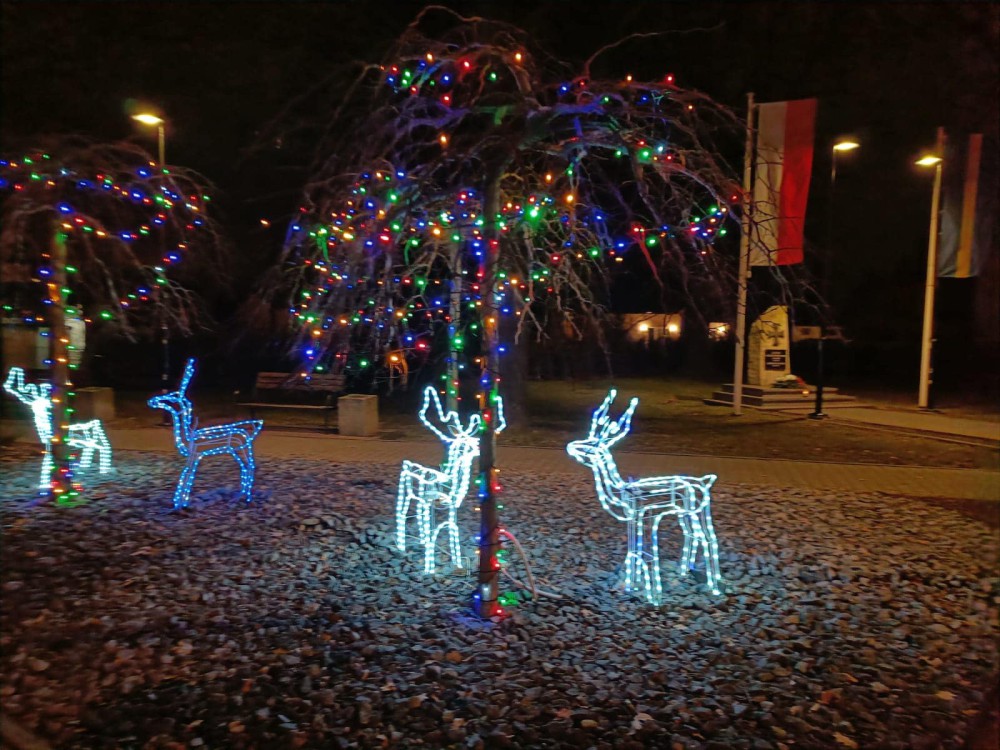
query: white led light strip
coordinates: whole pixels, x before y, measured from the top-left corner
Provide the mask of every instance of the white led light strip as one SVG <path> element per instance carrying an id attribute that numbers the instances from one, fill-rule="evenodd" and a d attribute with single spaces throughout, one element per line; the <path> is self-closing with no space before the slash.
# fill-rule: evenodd
<path id="1" fill-rule="evenodd" d="M 682 576 L 694 567 L 699 552 L 703 553 L 708 587 L 715 594 L 721 594 L 717 541 L 712 521 L 710 489 L 717 477 L 711 474 L 700 477 L 662 476 L 627 481 L 621 478 L 610 449 L 629 433 L 632 417 L 638 404 L 638 398 L 632 398 L 628 408 L 616 422 L 609 418 L 610 407 L 618 392 L 612 388 L 601 406 L 594 412 L 587 438 L 567 444 L 568 455 L 593 471 L 598 498 L 603 508 L 615 518 L 628 524 L 628 551 L 625 563 L 625 588 L 630 591 L 641 586 L 647 601 L 659 605 L 662 600 L 658 538 L 660 521 L 667 515 L 676 515 L 683 532 L 684 541 L 679 570 Z"/>
<path id="2" fill-rule="evenodd" d="M 36 431 L 44 452 L 38 487 L 43 490 L 49 489 L 52 481 L 52 455 L 51 448 L 53 433 L 52 418 L 51 383 L 26 384 L 23 369 L 19 367 L 12 367 L 4 383 L 4 389 L 32 411 Z M 68 445 L 81 450 L 78 465 L 80 469 L 90 468 L 96 450 L 99 460 L 99 474 L 105 474 L 111 470 L 112 450 L 101 421 L 96 419 L 83 423 L 69 424 Z"/>

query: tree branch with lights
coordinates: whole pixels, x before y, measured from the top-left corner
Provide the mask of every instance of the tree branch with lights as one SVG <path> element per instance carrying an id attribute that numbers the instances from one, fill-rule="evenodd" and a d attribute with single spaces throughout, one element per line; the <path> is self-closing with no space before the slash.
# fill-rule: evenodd
<path id="1" fill-rule="evenodd" d="M 5 317 L 17 315 L 25 324 L 48 325 L 53 409 L 51 496 L 65 503 L 77 500 L 80 490 L 73 478 L 71 451 L 67 441 L 72 403 L 72 369 L 67 319 L 82 319 L 88 328 L 97 325 L 115 327 L 132 340 L 162 326 L 187 335 L 202 317 L 199 298 L 185 282 L 195 270 L 221 271 L 226 248 L 207 208 L 206 180 L 188 170 L 155 164 L 143 150 L 130 144 L 105 144 L 78 137 L 56 137 L 38 140 L 33 146 L 0 159 L 0 263 L 4 269 L 0 289 Z"/>
<path id="2" fill-rule="evenodd" d="M 476 483 L 481 515 L 477 611 L 484 616 L 498 615 L 499 486 L 494 434 L 502 354 L 526 334 L 601 337 L 611 285 L 626 271 L 657 290 L 661 298 L 699 311 L 727 305 L 735 282 L 736 248 L 724 236 L 737 225 L 729 211 L 740 199 L 736 174 L 722 154 L 742 137 L 743 122 L 703 94 L 681 88 L 671 74 L 655 81 L 640 81 L 627 74 L 606 80 L 591 76 L 593 56 L 578 74 L 534 45 L 528 34 L 513 26 L 432 7 L 421 12 L 377 67 L 370 66 L 349 100 L 339 102 L 321 143 L 299 215 L 290 227 L 283 257 L 284 283 L 295 291 L 287 310 L 295 322 L 305 374 L 328 367 L 354 374 L 379 367 L 389 352 L 421 353 L 445 330 L 448 342 L 442 388 L 450 409 L 462 408 L 470 388 L 482 419 L 480 470 Z M 476 382 L 462 385 L 459 370 L 476 372 Z M 444 33 L 424 34 L 430 18 Z"/>

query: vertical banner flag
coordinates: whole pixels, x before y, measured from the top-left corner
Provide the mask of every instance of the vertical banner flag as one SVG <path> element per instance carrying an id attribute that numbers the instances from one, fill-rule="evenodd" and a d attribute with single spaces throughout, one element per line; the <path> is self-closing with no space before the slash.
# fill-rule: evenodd
<path id="1" fill-rule="evenodd" d="M 978 275 L 983 260 L 990 250 L 993 241 L 997 194 L 997 173 L 994 149 L 984 149 L 983 134 L 972 134 L 965 138 L 949 139 L 945 150 L 943 167 L 942 208 L 939 241 L 937 274 L 942 277 L 967 278 Z"/>
<path id="2" fill-rule="evenodd" d="M 817 99 L 758 104 L 758 132 L 753 191 L 753 216 L 755 231 L 750 235 L 750 266 L 790 265 L 803 262 L 804 226 L 812 166 Z"/>

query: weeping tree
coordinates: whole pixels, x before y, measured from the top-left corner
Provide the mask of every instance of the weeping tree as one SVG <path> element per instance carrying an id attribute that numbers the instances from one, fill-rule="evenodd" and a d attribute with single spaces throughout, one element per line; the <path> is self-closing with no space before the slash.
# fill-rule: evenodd
<path id="1" fill-rule="evenodd" d="M 474 372 L 471 400 L 482 415 L 481 456 L 476 486 L 481 514 L 476 612 L 485 617 L 501 614 L 499 487 L 494 430 L 503 356 L 524 337 L 584 337 L 601 346 L 609 289 L 623 274 L 669 303 L 712 312 L 732 296 L 736 258 L 731 208 L 741 200 L 735 171 L 723 156 L 734 142 L 737 160 L 744 127 L 734 115 L 699 92 L 683 89 L 671 74 L 649 82 L 627 73 L 606 79 L 596 75 L 605 47 L 575 68 L 552 58 L 526 32 L 504 23 L 464 16 L 433 6 L 422 11 L 378 64 L 365 65 L 327 120 L 299 212 L 289 231 L 281 264 L 293 293 L 288 309 L 296 325 L 305 370 L 375 368 L 390 353 L 419 351 L 447 338 L 443 391 L 457 404 L 464 395 L 459 369 Z"/>
<path id="2" fill-rule="evenodd" d="M 100 326 L 136 340 L 164 327 L 180 334 L 188 334 L 205 318 L 201 303 L 186 281 L 207 270 L 220 270 L 225 247 L 207 211 L 206 180 L 188 170 L 155 163 L 144 150 L 127 143 L 105 144 L 78 137 L 47 138 L 0 160 L 0 296 L 5 317 L 18 317 L 24 324 L 47 326 L 51 375 L 53 473 L 50 486 L 50 497 L 69 504 L 81 495 L 73 474 L 73 456 L 67 437 L 72 410 L 72 372 L 77 368 L 66 321 L 82 320 L 87 329 Z"/>

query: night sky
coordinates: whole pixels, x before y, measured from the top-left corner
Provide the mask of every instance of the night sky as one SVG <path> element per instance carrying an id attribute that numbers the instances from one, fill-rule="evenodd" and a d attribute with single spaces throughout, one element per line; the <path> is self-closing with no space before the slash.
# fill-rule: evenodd
<path id="1" fill-rule="evenodd" d="M 689 4 L 685 3 L 490 2 L 446 4 L 519 24 L 563 60 L 580 61 L 599 47 L 632 32 L 669 31 L 667 35 L 634 42 L 602 58 L 604 74 L 652 77 L 672 71 L 682 86 L 698 89 L 742 112 L 748 90 L 761 102 L 818 96 L 820 108 L 807 240 L 820 245 L 825 239 L 831 142 L 839 133 L 859 136 L 863 148 L 841 164 L 837 185 L 832 299 L 853 336 L 861 340 L 911 341 L 918 346 L 931 176 L 911 165 L 918 152 L 932 146 L 937 125 L 997 136 L 1000 9 L 994 4 L 815 3 Z M 8 2 L 2 3 L 2 109 L 0 129 L 5 147 L 42 133 L 80 133 L 104 140 L 131 139 L 155 152 L 155 138 L 127 119 L 128 109 L 144 102 L 161 109 L 168 121 L 167 160 L 199 171 L 214 182 L 233 237 L 263 260 L 275 252 L 281 236 L 259 228 L 262 216 L 280 226 L 294 205 L 309 154 L 280 138 L 283 129 L 325 110 L 351 60 L 375 61 L 421 6 L 413 3 L 368 2 L 286 3 Z M 950 289 L 943 289 L 943 316 L 959 325 L 972 314 L 968 303 L 949 301 Z M 973 299 L 975 289 L 963 287 L 956 297 Z"/>

